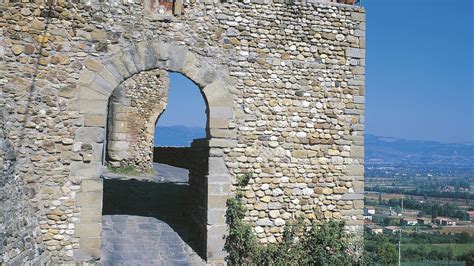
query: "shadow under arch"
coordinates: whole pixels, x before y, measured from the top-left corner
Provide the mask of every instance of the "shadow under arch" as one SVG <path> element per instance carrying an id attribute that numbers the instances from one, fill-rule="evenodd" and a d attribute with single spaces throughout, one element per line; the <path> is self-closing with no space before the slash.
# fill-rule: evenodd
<path id="1" fill-rule="evenodd" d="M 211 59 L 200 56 L 193 52 L 186 46 L 173 41 L 162 39 L 154 41 L 142 41 L 134 44 L 112 55 L 97 59 L 89 58 L 85 60 L 85 68 L 80 72 L 79 83 L 78 110 L 84 117 L 84 126 L 77 130 L 75 141 L 83 141 L 82 136 L 89 134 L 105 133 L 107 119 L 107 102 L 114 89 L 120 84 L 135 74 L 148 70 L 159 69 L 181 73 L 195 83 L 200 88 L 208 107 L 207 134 L 211 152 L 208 159 L 206 216 L 203 225 L 206 229 L 205 251 L 207 262 L 223 261 L 225 254 L 223 250 L 226 227 L 225 221 L 226 199 L 230 196 L 231 178 L 224 160 L 224 149 L 236 147 L 237 143 L 235 127 L 231 126 L 236 108 L 232 91 L 235 91 L 235 81 L 228 75 L 225 67 L 215 62 Z M 101 158 L 104 154 L 103 148 L 101 151 L 95 150 L 93 158 L 90 163 L 78 163 L 72 167 L 71 175 L 94 180 L 100 179 L 104 168 Z M 88 253 L 98 252 L 94 247 L 80 241 L 80 249 Z M 100 199 L 95 199 L 88 203 L 83 203 L 83 206 L 96 205 L 101 206 Z M 88 215 L 98 215 L 93 213 L 81 213 L 81 219 L 88 220 Z M 99 138 L 95 144 L 104 146 L 104 138 Z M 87 238 L 100 238 L 100 230 L 96 236 L 87 235 Z M 77 235 L 81 238 L 80 231 Z"/>

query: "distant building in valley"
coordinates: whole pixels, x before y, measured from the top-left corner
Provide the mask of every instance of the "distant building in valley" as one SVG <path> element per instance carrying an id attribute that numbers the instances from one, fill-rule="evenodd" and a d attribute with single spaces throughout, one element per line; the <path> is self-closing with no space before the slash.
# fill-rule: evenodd
<path id="1" fill-rule="evenodd" d="M 474 211 L 466 211 L 466 219 L 472 221 L 474 221 Z"/>
<path id="2" fill-rule="evenodd" d="M 420 217 L 418 218 L 417 219 L 417 223 L 420 225 L 431 225 L 432 221 L 432 220 L 433 219 L 424 217 Z"/>
<path id="3" fill-rule="evenodd" d="M 434 223 L 441 226 L 452 226 L 456 225 L 456 222 L 453 220 L 449 218 L 445 217 L 437 217 L 434 219 Z"/>
<path id="4" fill-rule="evenodd" d="M 413 226 L 418 224 L 418 223 L 417 219 L 413 218 L 405 218 L 401 219 L 401 225 Z"/>
<path id="5" fill-rule="evenodd" d="M 373 207 L 365 207 L 364 210 L 364 216 L 374 215 L 375 213 L 375 208 Z"/>
<path id="6" fill-rule="evenodd" d="M 383 228 L 377 225 L 371 225 L 367 226 L 367 229 L 370 234 L 382 234 L 383 232 Z"/>
<path id="7" fill-rule="evenodd" d="M 388 234 L 393 234 L 400 233 L 402 229 L 400 227 L 396 226 L 386 226 L 383 231 Z"/>

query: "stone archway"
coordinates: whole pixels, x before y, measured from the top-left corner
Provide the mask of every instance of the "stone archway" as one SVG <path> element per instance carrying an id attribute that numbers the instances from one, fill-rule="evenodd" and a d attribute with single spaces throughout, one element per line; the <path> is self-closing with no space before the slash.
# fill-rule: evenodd
<path id="1" fill-rule="evenodd" d="M 206 231 L 207 238 L 206 251 L 207 261 L 219 261 L 224 259 L 223 245 L 226 226 L 224 217 L 226 206 L 226 200 L 230 193 L 230 176 L 223 158 L 224 149 L 237 146 L 235 128 L 231 125 L 234 117 L 234 101 L 229 91 L 233 89 L 233 83 L 223 68 L 214 63 L 200 57 L 184 46 L 171 41 L 159 40 L 140 42 L 107 58 L 99 59 L 86 59 L 84 63 L 85 67 L 80 74 L 80 88 L 78 98 L 78 112 L 84 116 L 84 125 L 76 131 L 75 141 L 91 147 L 92 155 L 89 163 L 77 162 L 71 164 L 71 176 L 81 178 L 81 189 L 77 194 L 77 203 L 81 209 L 80 220 L 76 227 L 75 233 L 79 239 L 79 248 L 76 252 L 78 256 L 84 253 L 90 256 L 99 257 L 100 251 L 102 188 L 101 175 L 104 169 L 102 159 L 104 152 L 105 129 L 107 121 L 107 102 L 113 90 L 124 81 L 133 75 L 145 70 L 159 69 L 177 72 L 181 73 L 197 84 L 201 90 L 209 106 L 208 127 L 209 145 L 210 149 L 209 170 L 207 177 L 207 218 Z"/>

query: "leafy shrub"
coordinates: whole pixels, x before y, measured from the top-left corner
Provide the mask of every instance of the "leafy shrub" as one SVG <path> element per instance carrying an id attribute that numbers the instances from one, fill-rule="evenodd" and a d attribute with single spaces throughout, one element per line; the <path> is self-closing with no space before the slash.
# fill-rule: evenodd
<path id="1" fill-rule="evenodd" d="M 227 202 L 226 222 L 229 227 L 229 233 L 226 237 L 226 241 L 224 247 L 228 254 L 226 260 L 229 265 L 348 265 L 355 264 L 358 262 L 354 246 L 351 243 L 353 236 L 344 230 L 344 221 L 329 220 L 318 223 L 314 222 L 305 226 L 303 217 L 285 227 L 282 241 L 278 243 L 264 245 L 259 243 L 252 231 L 252 227 L 243 220 L 245 216 L 246 209 L 242 202 L 243 195 L 242 190 L 248 183 L 252 175 L 248 174 L 237 178 L 238 185 L 235 198 L 231 198 Z"/>

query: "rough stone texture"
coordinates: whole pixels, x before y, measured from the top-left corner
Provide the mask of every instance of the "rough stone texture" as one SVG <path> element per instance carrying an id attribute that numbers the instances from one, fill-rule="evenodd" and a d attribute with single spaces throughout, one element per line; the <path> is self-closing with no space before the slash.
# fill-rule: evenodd
<path id="1" fill-rule="evenodd" d="M 43 245 L 40 238 L 41 232 L 35 214 L 35 206 L 28 205 L 29 199 L 34 198 L 35 191 L 27 187 L 22 180 L 16 177 L 14 172 L 17 156 L 10 141 L 6 140 L 2 126 L 0 129 L 0 200 L 1 204 L 0 213 L 0 264 L 9 263 L 20 265 L 29 262 L 39 261 L 44 258 Z M 0 118 L 3 118 L 3 112 L 0 111 Z M 0 101 L 0 106 L 4 104 Z"/>
<path id="2" fill-rule="evenodd" d="M 160 70 L 153 70 L 141 72 L 128 79 L 115 89 L 110 98 L 109 103 L 108 115 L 107 161 L 114 167 L 132 166 L 144 171 L 152 168 L 153 158 L 153 145 L 155 124 L 159 116 L 165 109 L 167 98 L 167 91 L 169 83 L 166 71 Z"/>
<path id="3" fill-rule="evenodd" d="M 200 87 L 209 106 L 209 170 L 207 178 L 207 261 L 218 261 L 224 257 L 223 246 L 225 199 L 231 194 L 222 190 L 228 185 L 230 192 L 236 176 L 249 172 L 253 172 L 253 178 L 246 190 L 247 221 L 253 225 L 257 236 L 263 243 L 279 241 L 285 223 L 304 213 L 308 219 L 342 218 L 355 230 L 362 225 L 363 167 L 365 32 L 364 10 L 358 7 L 317 1 L 313 3 L 288 5 L 284 3 L 264 1 L 186 3 L 181 16 L 159 16 L 146 11 L 138 1 L 114 4 L 93 2 L 89 4 L 61 1 L 48 1 L 51 6 L 40 0 L 16 2 L 0 1 L 0 98 L 3 114 L 1 123 L 4 141 L 12 148 L 2 147 L 4 157 L 10 149 L 16 152 L 16 164 L 11 164 L 2 198 L 2 213 L 11 213 L 3 239 L 2 259 L 5 264 L 42 257 L 45 252 L 54 262 L 98 260 L 101 236 L 100 223 L 103 159 L 108 99 L 116 88 L 130 77 L 144 71 L 158 69 L 183 73 Z M 20 229 L 10 224 L 22 224 L 24 219 L 28 222 Z M 85 182 L 97 182 L 92 187 Z M 215 187 L 219 193 L 210 194 Z M 22 191 L 35 191 L 28 195 Z"/>

